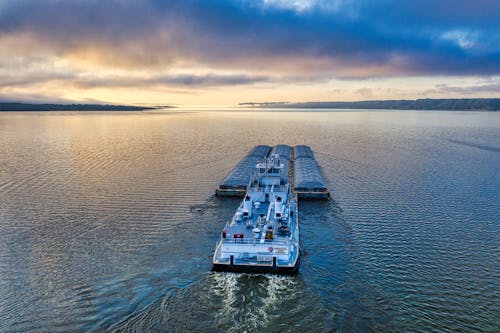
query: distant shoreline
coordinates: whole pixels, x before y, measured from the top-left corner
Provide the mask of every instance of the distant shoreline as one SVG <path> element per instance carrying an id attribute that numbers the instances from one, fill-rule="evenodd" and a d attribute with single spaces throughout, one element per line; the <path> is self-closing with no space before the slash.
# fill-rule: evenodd
<path id="1" fill-rule="evenodd" d="M 34 111 L 138 111 L 158 109 L 155 107 L 143 107 L 139 106 L 117 105 L 95 104 L 40 104 L 20 103 L 0 102 L 0 112 L 19 111 L 27 112 Z M 164 106 L 161 108 L 171 108 L 171 106 Z"/>
<path id="2" fill-rule="evenodd" d="M 305 108 L 310 109 L 374 109 L 397 110 L 426 110 L 471 111 L 500 111 L 500 98 L 474 98 L 472 99 L 428 99 L 406 100 L 373 100 L 349 102 L 303 102 L 299 103 L 279 102 L 250 102 L 240 103 L 237 105 L 241 107 L 258 108 L 286 108 L 301 109 Z"/>
<path id="3" fill-rule="evenodd" d="M 251 102 L 239 103 L 235 108 L 246 109 L 303 109 L 324 110 L 328 109 L 367 110 L 436 111 L 500 111 L 500 98 L 475 98 L 473 99 L 428 99 L 406 100 L 374 100 L 347 102 L 302 102 L 298 103 L 282 102 Z M 118 111 L 141 111 L 174 108 L 178 108 L 175 106 L 168 105 L 154 106 L 138 106 L 103 104 L 44 104 L 9 102 L 0 102 L 0 112 L 26 112 L 49 111 Z"/>

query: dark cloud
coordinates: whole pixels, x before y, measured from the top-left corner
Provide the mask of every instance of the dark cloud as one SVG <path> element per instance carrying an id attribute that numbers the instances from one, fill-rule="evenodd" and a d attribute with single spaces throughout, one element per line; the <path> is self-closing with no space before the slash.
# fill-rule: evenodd
<path id="1" fill-rule="evenodd" d="M 24 34 L 31 36 L 34 49 L 59 55 L 91 52 L 96 59 L 107 66 L 142 68 L 166 68 L 198 65 L 218 69 L 238 69 L 266 72 L 301 72 L 314 70 L 319 73 L 330 72 L 332 76 L 359 77 L 411 75 L 500 75 L 500 2 L 483 0 L 401 1 L 391 0 L 369 1 L 340 1 L 334 8 L 319 1 L 313 2 L 304 10 L 298 11 L 290 7 L 266 5 L 261 1 L 238 0 L 172 0 L 168 1 L 152 0 L 107 1 L 87 0 L 17 0 L 0 2 L 0 38 L 11 35 Z M 207 85 L 218 81 L 222 84 L 252 83 L 256 79 L 241 77 L 198 77 L 181 76 L 164 78 L 166 83 L 190 85 Z M 312 64 L 317 58 L 319 63 L 316 67 Z"/>
<path id="2" fill-rule="evenodd" d="M 83 88 L 108 87 L 118 88 L 119 87 L 141 87 L 154 86 L 177 87 L 190 87 L 194 88 L 201 87 L 206 87 L 251 84 L 259 82 L 264 82 L 271 81 L 273 78 L 262 76 L 249 76 L 240 74 L 230 75 L 206 74 L 202 75 L 190 74 L 180 74 L 178 75 L 157 75 L 142 78 L 140 77 L 110 76 L 102 77 L 83 77 L 75 78 L 71 81 L 77 86 Z"/>
<path id="3" fill-rule="evenodd" d="M 234 85 L 251 84 L 261 82 L 271 81 L 271 78 L 263 76 L 232 75 L 218 75 L 214 74 L 200 75 L 193 75 L 189 74 L 189 75 L 162 76 L 154 78 L 150 81 L 153 83 L 172 85 L 191 86 L 215 86 Z"/>

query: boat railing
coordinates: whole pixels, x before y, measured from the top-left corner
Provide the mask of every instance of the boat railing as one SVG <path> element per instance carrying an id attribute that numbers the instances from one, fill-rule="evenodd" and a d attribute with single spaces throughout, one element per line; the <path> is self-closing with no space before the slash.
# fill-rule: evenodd
<path id="1" fill-rule="evenodd" d="M 284 241 L 266 240 L 262 243 L 261 244 L 261 239 L 255 239 L 233 238 L 225 238 L 223 239 L 222 240 L 223 244 L 248 244 L 257 245 L 278 246 L 288 246 L 290 242 Z"/>

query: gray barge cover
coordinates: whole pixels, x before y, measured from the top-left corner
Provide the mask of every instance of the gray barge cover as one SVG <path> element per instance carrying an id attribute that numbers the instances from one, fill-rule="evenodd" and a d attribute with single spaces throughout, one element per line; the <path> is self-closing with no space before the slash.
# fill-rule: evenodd
<path id="1" fill-rule="evenodd" d="M 315 159 L 312 151 L 309 146 L 299 145 L 294 147 L 294 192 L 298 194 L 299 198 L 328 198 L 330 195 L 318 165 Z"/>
<path id="2" fill-rule="evenodd" d="M 291 153 L 291 147 L 287 145 L 279 144 L 281 145 L 276 145 L 272 150 L 271 154 L 279 154 L 281 158 L 282 157 L 283 157 L 289 160 Z"/>
<path id="3" fill-rule="evenodd" d="M 291 152 L 291 147 L 287 145 L 277 145 L 272 149 L 271 154 L 278 154 L 280 157 L 280 162 L 284 164 L 284 175 L 287 180 L 289 179 L 290 162 Z"/>
<path id="4" fill-rule="evenodd" d="M 256 164 L 267 156 L 271 148 L 266 145 L 260 145 L 255 147 L 236 165 L 219 185 L 216 195 L 236 196 L 243 195 L 250 180 L 251 176 Z"/>
<path id="5" fill-rule="evenodd" d="M 303 158 L 309 158 L 314 159 L 314 156 L 312 151 L 310 147 L 308 146 L 302 145 L 298 145 L 294 147 L 294 159 Z"/>

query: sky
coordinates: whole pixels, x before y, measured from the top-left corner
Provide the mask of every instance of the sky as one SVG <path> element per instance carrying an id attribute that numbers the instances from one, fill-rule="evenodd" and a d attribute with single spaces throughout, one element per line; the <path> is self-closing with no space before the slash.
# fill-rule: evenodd
<path id="1" fill-rule="evenodd" d="M 272 102 L 343 101 L 391 99 L 500 97 L 500 0 L 329 0 L 163 0 L 0 0 L 0 101 L 104 103 L 147 105 L 233 105 L 244 102 Z"/>

